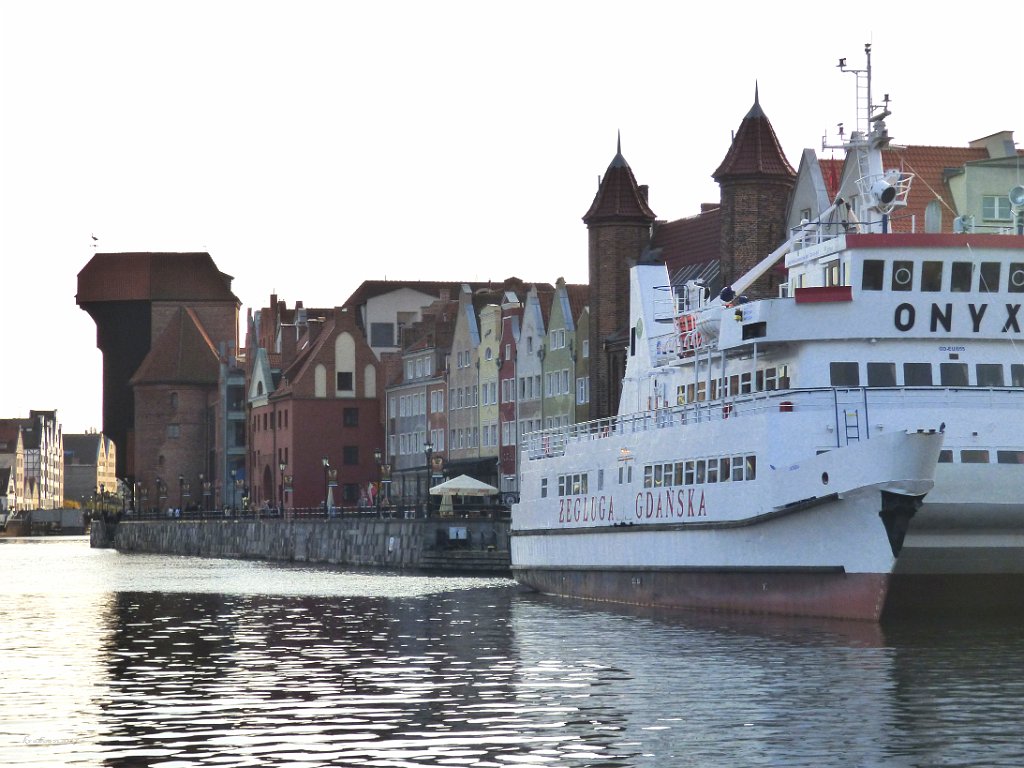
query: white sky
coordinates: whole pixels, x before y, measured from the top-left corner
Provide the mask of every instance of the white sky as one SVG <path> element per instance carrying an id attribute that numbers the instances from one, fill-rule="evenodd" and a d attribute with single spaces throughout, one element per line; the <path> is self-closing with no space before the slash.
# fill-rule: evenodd
<path id="1" fill-rule="evenodd" d="M 854 78 L 835 69 L 839 56 L 863 69 L 863 44 L 873 42 L 874 96 L 892 95 L 889 130 L 897 143 L 956 145 L 1005 129 L 1024 137 L 1020 30 L 1024 6 L 1010 3 L 985 14 L 927 2 L 868 3 L 875 14 L 844 18 L 841 3 L 531 2 L 127 2 L 0 0 L 0 303 L 4 333 L 0 417 L 26 417 L 29 409 L 56 409 L 66 433 L 101 427 L 101 361 L 92 320 L 75 305 L 77 274 L 90 258 L 92 232 L 103 250 L 208 250 L 246 307 L 264 306 L 273 291 L 289 304 L 338 305 L 365 279 L 499 280 L 513 274 L 529 281 L 586 281 L 586 231 L 581 219 L 615 150 L 616 132 L 622 130 L 622 150 L 660 219 L 688 217 L 719 196 L 711 177 L 760 84 L 760 100 L 794 168 L 804 147 L 820 148 L 823 133 L 855 124 Z"/>

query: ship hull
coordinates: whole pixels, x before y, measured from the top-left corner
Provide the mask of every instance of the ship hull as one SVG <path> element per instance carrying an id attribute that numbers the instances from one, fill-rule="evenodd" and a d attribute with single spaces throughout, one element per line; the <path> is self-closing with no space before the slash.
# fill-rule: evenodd
<path id="1" fill-rule="evenodd" d="M 845 573 L 840 569 L 812 568 L 800 569 L 696 570 L 682 568 L 590 569 L 542 568 L 519 567 L 513 570 L 517 580 L 542 593 L 559 596 L 668 609 L 712 610 L 753 614 L 768 614 L 879 621 L 885 604 L 890 575 L 885 573 Z"/>

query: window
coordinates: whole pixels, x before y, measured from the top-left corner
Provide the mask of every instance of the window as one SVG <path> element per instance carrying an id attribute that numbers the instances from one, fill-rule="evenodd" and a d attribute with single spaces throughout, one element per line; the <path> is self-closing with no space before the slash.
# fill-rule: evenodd
<path id="1" fill-rule="evenodd" d="M 972 275 L 972 264 L 969 262 L 955 262 L 952 264 L 951 277 L 951 292 L 969 292 L 971 289 Z"/>
<path id="2" fill-rule="evenodd" d="M 342 391 L 354 391 L 353 376 L 353 372 L 337 372 L 337 390 Z"/>
<path id="3" fill-rule="evenodd" d="M 1008 292 L 1024 292 L 1024 263 L 1011 263 L 1009 267 L 1009 271 Z"/>
<path id="4" fill-rule="evenodd" d="M 932 386 L 932 367 L 930 363 L 903 363 L 904 383 L 905 386 Z"/>
<path id="5" fill-rule="evenodd" d="M 830 364 L 830 380 L 832 386 L 850 386 L 854 387 L 859 386 L 859 379 L 858 364 L 854 362 L 834 362 Z"/>
<path id="6" fill-rule="evenodd" d="M 1024 451 L 1018 450 L 999 450 L 997 453 L 997 461 L 1001 464 L 1024 464 Z"/>
<path id="7" fill-rule="evenodd" d="M 893 265 L 893 270 L 891 286 L 891 290 L 896 291 L 908 291 L 912 290 L 914 262 L 906 261 L 895 261 Z"/>
<path id="8" fill-rule="evenodd" d="M 1008 196 L 983 196 L 982 201 L 982 218 L 987 221 L 1008 221 L 1012 219 L 1012 212 L 1010 202 Z"/>
<path id="9" fill-rule="evenodd" d="M 942 386 L 968 386 L 968 367 L 966 363 L 940 363 L 940 381 Z"/>
<path id="10" fill-rule="evenodd" d="M 375 322 L 370 324 L 370 344 L 374 347 L 391 347 L 395 346 L 394 323 L 385 323 Z"/>
<path id="11" fill-rule="evenodd" d="M 1004 386 L 1004 379 L 1003 366 L 1000 364 L 978 364 L 976 368 L 977 382 L 977 386 L 988 387 L 1000 387 Z"/>
<path id="12" fill-rule="evenodd" d="M 576 403 L 580 405 L 585 404 L 589 402 L 589 377 L 581 377 L 576 379 Z"/>
<path id="13" fill-rule="evenodd" d="M 862 290 L 870 290 L 879 291 L 883 289 L 884 273 L 885 262 L 881 260 L 872 260 L 863 261 L 862 286 Z"/>
<path id="14" fill-rule="evenodd" d="M 180 424 L 167 424 L 167 438 L 180 438 Z"/>
<path id="15" fill-rule="evenodd" d="M 1000 284 L 1000 270 L 1001 266 L 999 262 L 982 262 L 980 270 L 979 292 L 998 292 Z"/>
<path id="16" fill-rule="evenodd" d="M 359 422 L 359 410 L 356 408 L 344 408 L 343 413 L 343 426 L 352 427 L 358 426 Z"/>
<path id="17" fill-rule="evenodd" d="M 584 359 L 589 358 L 589 339 L 584 339 L 582 342 L 582 356 Z"/>
<path id="18" fill-rule="evenodd" d="M 896 368 L 895 363 L 875 363 L 869 362 L 867 365 L 867 373 L 868 381 L 867 386 L 872 387 L 892 387 L 896 386 Z"/>
<path id="19" fill-rule="evenodd" d="M 343 464 L 351 466 L 359 464 L 359 446 L 343 446 Z"/>
<path id="20" fill-rule="evenodd" d="M 540 494 L 541 498 L 546 498 L 548 494 L 548 482 L 547 478 L 541 478 L 540 485 Z"/>
<path id="21" fill-rule="evenodd" d="M 937 292 L 942 290 L 943 263 L 939 261 L 925 261 L 922 263 L 921 276 L 921 285 L 920 290 L 924 292 Z"/>
<path id="22" fill-rule="evenodd" d="M 952 450 L 948 449 L 944 449 L 940 451 L 938 463 L 952 463 L 953 457 Z"/>
<path id="23" fill-rule="evenodd" d="M 1018 387 L 1024 387 L 1024 364 L 1011 364 L 1011 386 Z"/>
<path id="24" fill-rule="evenodd" d="M 965 449 L 960 452 L 961 463 L 989 463 L 989 451 L 984 449 Z"/>
<path id="25" fill-rule="evenodd" d="M 177 392 L 172 392 L 170 396 L 170 407 L 172 411 L 177 411 L 179 402 L 179 397 Z"/>

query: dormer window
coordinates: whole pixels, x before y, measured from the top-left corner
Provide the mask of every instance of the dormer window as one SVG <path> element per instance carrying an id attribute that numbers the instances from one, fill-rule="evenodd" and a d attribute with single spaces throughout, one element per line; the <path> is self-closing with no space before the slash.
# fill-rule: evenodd
<path id="1" fill-rule="evenodd" d="M 982 218 L 986 221 L 1012 221 L 1012 211 L 1010 201 L 1008 196 L 983 196 L 982 201 Z"/>

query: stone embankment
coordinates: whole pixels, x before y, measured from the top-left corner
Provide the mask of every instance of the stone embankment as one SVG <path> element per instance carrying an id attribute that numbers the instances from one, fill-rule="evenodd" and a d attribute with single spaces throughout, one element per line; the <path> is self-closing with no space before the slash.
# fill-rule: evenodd
<path id="1" fill-rule="evenodd" d="M 446 520 L 442 519 L 354 519 L 284 520 L 269 519 L 190 520 L 123 520 L 115 525 L 93 521 L 90 544 L 94 547 L 113 547 L 124 553 L 151 553 L 294 562 L 319 563 L 387 568 L 482 572 L 509 574 L 509 521 L 493 519 Z"/>

